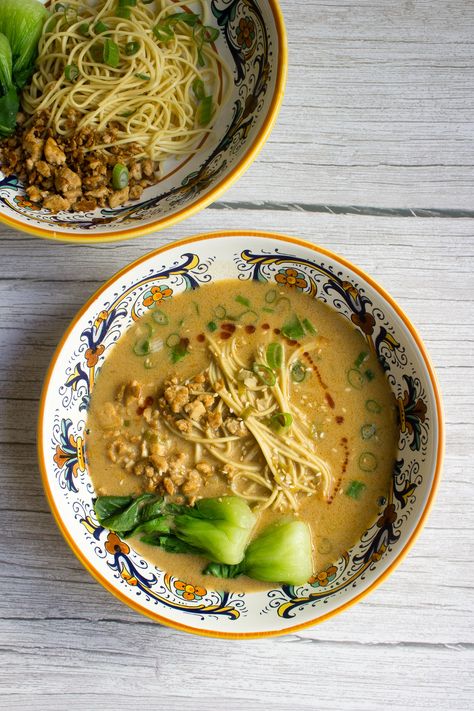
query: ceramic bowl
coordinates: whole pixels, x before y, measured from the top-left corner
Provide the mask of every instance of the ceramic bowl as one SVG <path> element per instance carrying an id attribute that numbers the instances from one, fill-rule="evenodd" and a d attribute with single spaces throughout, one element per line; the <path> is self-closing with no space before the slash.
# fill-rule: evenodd
<path id="1" fill-rule="evenodd" d="M 207 206 L 232 185 L 254 160 L 269 136 L 277 116 L 284 92 L 287 64 L 286 38 L 283 18 L 276 0 L 212 0 L 209 23 L 220 29 L 216 47 L 235 77 L 230 99 L 220 111 L 213 132 L 194 155 L 185 157 L 180 161 L 171 161 L 165 167 L 163 180 L 144 191 L 142 199 L 116 209 L 103 208 L 87 213 L 64 212 L 54 215 L 29 201 L 23 188 L 14 177 L 7 178 L 0 172 L 0 220 L 13 227 L 47 238 L 77 242 L 101 242 L 127 239 L 162 229 L 182 220 Z M 189 9 L 198 9 L 190 0 Z"/>
<path id="2" fill-rule="evenodd" d="M 45 490 L 60 529 L 78 558 L 109 591 L 138 611 L 164 624 L 199 634 L 234 637 L 283 634 L 322 621 L 356 601 L 383 580 L 401 560 L 424 522 L 439 479 L 443 449 L 443 428 L 439 389 L 425 349 L 409 319 L 386 292 L 364 273 L 333 253 L 290 237 L 254 232 L 232 232 L 197 236 L 159 249 L 122 270 L 95 294 L 76 316 L 58 347 L 47 376 L 41 403 L 38 437 L 39 455 Z M 118 338 L 136 318 L 147 312 L 148 297 L 152 288 L 174 294 L 225 278 L 278 283 L 297 274 L 299 289 L 321 300 L 354 324 L 381 360 L 399 408 L 399 444 L 388 499 L 380 503 L 378 518 L 356 544 L 325 570 L 317 571 L 305 586 L 277 586 L 266 592 L 231 594 L 217 590 L 196 588 L 149 564 L 125 542 L 99 525 L 93 510 L 94 492 L 88 472 L 83 439 L 88 405 L 95 378 Z"/>

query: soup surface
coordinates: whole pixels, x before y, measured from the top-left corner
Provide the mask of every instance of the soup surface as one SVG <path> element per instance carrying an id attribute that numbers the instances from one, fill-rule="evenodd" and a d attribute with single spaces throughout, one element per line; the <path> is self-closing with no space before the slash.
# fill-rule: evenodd
<path id="1" fill-rule="evenodd" d="M 381 367 L 365 339 L 347 319 L 320 302 L 288 286 L 224 280 L 169 299 L 148 297 L 150 312 L 122 336 L 103 365 L 94 385 L 87 422 L 86 453 L 89 472 L 98 495 L 121 495 L 156 492 L 177 503 L 194 503 L 197 499 L 227 494 L 242 495 L 259 515 L 256 531 L 277 519 L 290 514 L 308 522 L 312 535 L 314 574 L 322 572 L 352 546 L 374 522 L 386 501 L 396 450 L 398 433 L 395 401 Z M 145 559 L 191 584 L 237 591 L 263 590 L 271 586 L 242 576 L 231 581 L 201 575 L 207 561 L 199 556 L 169 553 L 134 536 L 130 543 Z M 232 374 L 235 398 L 249 403 L 239 414 L 226 402 L 222 385 Z"/>

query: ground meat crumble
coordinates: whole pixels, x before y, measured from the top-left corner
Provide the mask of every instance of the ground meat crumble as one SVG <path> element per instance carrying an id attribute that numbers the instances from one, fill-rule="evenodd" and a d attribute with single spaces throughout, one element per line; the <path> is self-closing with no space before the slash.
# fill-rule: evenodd
<path id="1" fill-rule="evenodd" d="M 49 113 L 40 111 L 26 127 L 25 116 L 19 113 L 17 130 L 14 135 L 0 141 L 0 168 L 7 177 L 15 174 L 24 186 L 29 200 L 55 213 L 62 211 L 92 211 L 100 207 L 116 208 L 131 200 L 140 200 L 144 189 L 158 181 L 158 164 L 149 159 L 136 159 L 142 148 L 134 142 L 123 146 L 112 146 L 105 151 L 92 149 L 95 145 L 111 143 L 116 139 L 118 124 L 111 123 L 105 132 L 100 134 L 90 128 L 76 129 L 77 114 L 72 108 L 68 115 L 69 136 L 58 136 L 48 127 Z M 121 190 L 114 190 L 112 186 L 112 171 L 117 162 L 126 165 L 129 171 L 129 185 Z"/>
<path id="2" fill-rule="evenodd" d="M 229 480 L 232 473 L 222 466 L 212 464 L 207 461 L 199 461 L 180 450 L 180 442 L 172 430 L 188 434 L 196 426 L 211 436 L 219 436 L 218 429 L 223 426 L 236 437 L 247 437 L 249 433 L 244 422 L 223 406 L 217 394 L 210 391 L 210 384 L 205 374 L 199 374 L 193 378 L 180 383 L 176 377 L 168 378 L 155 397 L 144 397 L 141 386 L 136 380 L 122 384 L 118 390 L 114 402 L 106 402 L 100 412 L 99 421 L 103 430 L 107 455 L 110 461 L 129 473 L 141 478 L 142 490 L 165 495 L 177 502 L 187 502 L 193 504 L 201 488 L 209 478 L 219 473 Z"/>

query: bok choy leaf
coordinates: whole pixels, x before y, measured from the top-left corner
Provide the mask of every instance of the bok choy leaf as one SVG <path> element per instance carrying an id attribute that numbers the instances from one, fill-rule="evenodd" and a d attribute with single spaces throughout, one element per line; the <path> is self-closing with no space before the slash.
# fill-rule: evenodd
<path id="1" fill-rule="evenodd" d="M 42 32 L 44 23 L 49 16 L 47 9 L 37 0 L 0 0 L 0 29 L 8 40 L 11 48 L 13 63 L 13 81 L 18 88 L 22 88 L 27 82 L 33 72 L 39 40 Z"/>

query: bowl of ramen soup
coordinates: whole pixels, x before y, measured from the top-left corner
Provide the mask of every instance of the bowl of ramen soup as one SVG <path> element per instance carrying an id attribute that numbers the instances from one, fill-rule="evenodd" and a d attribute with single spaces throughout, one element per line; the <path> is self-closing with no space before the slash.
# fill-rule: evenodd
<path id="1" fill-rule="evenodd" d="M 188 0 L 68 0 L 60 3 L 41 0 L 1 0 L 0 11 L 0 220 L 8 225 L 50 239 L 80 242 L 123 240 L 171 226 L 216 200 L 251 164 L 269 136 L 282 101 L 286 77 L 287 55 L 284 22 L 277 0 Z"/>
<path id="2" fill-rule="evenodd" d="M 127 604 L 157 621 L 200 634 L 235 637 L 281 634 L 321 621 L 359 599 L 382 580 L 404 556 L 427 515 L 440 473 L 443 444 L 442 418 L 438 386 L 424 346 L 405 314 L 371 278 L 339 257 L 313 245 L 284 236 L 254 232 L 206 234 L 166 246 L 125 268 L 94 295 L 73 321 L 56 352 L 45 383 L 39 423 L 39 454 L 45 488 L 60 529 L 80 560 L 103 585 Z"/>

